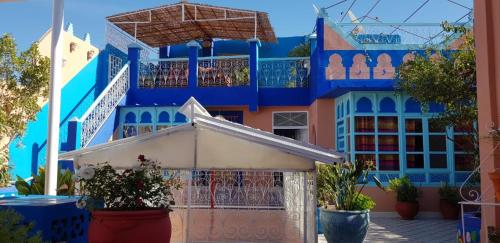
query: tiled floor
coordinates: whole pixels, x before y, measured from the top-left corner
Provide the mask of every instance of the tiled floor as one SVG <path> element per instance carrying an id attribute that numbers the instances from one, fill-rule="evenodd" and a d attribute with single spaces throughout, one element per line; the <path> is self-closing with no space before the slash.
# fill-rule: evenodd
<path id="1" fill-rule="evenodd" d="M 456 221 L 452 221 L 437 219 L 421 219 L 408 221 L 406 220 L 401 220 L 397 218 L 372 218 L 368 234 L 364 242 L 401 242 L 424 243 L 441 243 L 456 242 Z M 323 235 L 320 235 L 318 242 L 323 243 L 327 242 Z"/>

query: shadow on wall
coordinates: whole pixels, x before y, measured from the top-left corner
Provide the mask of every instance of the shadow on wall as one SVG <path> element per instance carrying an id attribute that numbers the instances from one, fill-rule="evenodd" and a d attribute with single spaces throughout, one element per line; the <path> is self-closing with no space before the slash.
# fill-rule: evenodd
<path id="1" fill-rule="evenodd" d="M 60 151 L 66 151 L 71 150 L 74 146 L 74 142 L 69 141 L 68 136 L 68 122 L 75 117 L 81 117 L 92 104 L 106 86 L 108 82 L 108 66 L 110 55 L 113 55 L 123 59 L 122 64 L 127 63 L 127 55 L 111 45 L 107 45 L 105 49 L 100 52 L 99 55 L 92 60 L 75 75 L 63 88 L 61 92 L 61 110 L 60 133 Z M 9 164 L 13 167 L 12 174 L 20 176 L 24 178 L 31 176 L 32 173 L 37 173 L 38 167 L 45 165 L 48 119 L 48 104 L 45 104 L 37 114 L 35 120 L 28 123 L 27 129 L 23 137 L 15 139 L 9 146 L 10 152 L 10 159 Z"/>

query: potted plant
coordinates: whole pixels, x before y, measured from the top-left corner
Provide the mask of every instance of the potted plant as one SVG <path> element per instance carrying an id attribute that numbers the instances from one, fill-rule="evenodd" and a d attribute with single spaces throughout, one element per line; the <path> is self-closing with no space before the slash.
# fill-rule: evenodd
<path id="1" fill-rule="evenodd" d="M 172 189 L 180 189 L 180 181 L 176 176 L 164 177 L 161 168 L 157 162 L 146 159 L 144 155 L 139 155 L 137 167 L 119 172 L 107 163 L 102 163 L 95 166 L 89 165 L 80 167 L 76 179 L 80 187 L 79 191 L 81 196 L 77 202 L 79 208 L 86 208 L 90 210 L 92 215 L 89 227 L 89 242 L 170 242 L 171 232 L 171 223 L 169 218 L 170 206 L 174 203 Z"/>
<path id="2" fill-rule="evenodd" d="M 395 207 L 395 211 L 400 215 L 402 219 L 409 220 L 414 219 L 417 214 L 419 210 L 418 195 L 418 191 L 417 187 L 413 184 L 407 176 L 399 178 L 390 179 L 388 187 L 383 187 L 379 179 L 374 178 L 377 185 L 378 186 L 385 191 L 395 191 L 397 196 L 397 201 Z"/>
<path id="3" fill-rule="evenodd" d="M 368 230 L 369 222 L 369 212 L 375 205 L 374 201 L 369 197 L 361 193 L 367 182 L 366 178 L 373 162 L 366 163 L 359 161 L 354 163 L 348 162 L 332 165 L 318 165 L 318 189 L 319 199 L 322 205 L 320 212 L 320 220 L 326 240 L 330 243 L 335 242 L 363 242 Z"/>
<path id="4" fill-rule="evenodd" d="M 17 190 L 20 195 L 44 195 L 45 177 L 45 170 L 43 167 L 39 167 L 38 175 L 34 174 L 32 176 L 33 179 L 29 183 L 19 176 L 17 176 L 17 181 L 15 182 L 15 186 Z M 58 170 L 57 183 L 57 195 L 66 196 L 71 196 L 75 194 L 75 183 L 73 179 L 73 175 L 70 170 Z"/>
<path id="5" fill-rule="evenodd" d="M 442 184 L 443 185 L 439 188 L 440 202 L 439 204 L 441 213 L 444 219 L 450 220 L 454 220 L 458 219 L 460 210 L 460 209 L 458 204 L 460 196 L 459 198 L 458 188 L 449 186 L 447 182 L 446 182 Z"/>

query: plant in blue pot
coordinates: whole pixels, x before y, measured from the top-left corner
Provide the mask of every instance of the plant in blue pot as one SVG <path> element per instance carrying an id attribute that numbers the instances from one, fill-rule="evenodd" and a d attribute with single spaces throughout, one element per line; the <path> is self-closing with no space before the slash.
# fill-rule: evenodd
<path id="1" fill-rule="evenodd" d="M 375 206 L 375 202 L 368 196 L 362 194 L 362 190 L 368 182 L 367 177 L 368 173 L 373 166 L 373 162 L 356 161 L 352 162 L 339 163 L 335 165 L 319 165 L 317 177 L 318 198 L 322 206 L 320 210 L 320 222 L 327 242 L 331 243 L 344 242 L 361 243 L 365 239 L 370 221 L 369 212 Z"/>

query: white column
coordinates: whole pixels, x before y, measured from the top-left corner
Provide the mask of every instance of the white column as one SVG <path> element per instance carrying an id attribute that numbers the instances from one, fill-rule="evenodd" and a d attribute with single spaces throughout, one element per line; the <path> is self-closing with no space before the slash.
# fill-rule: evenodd
<path id="1" fill-rule="evenodd" d="M 45 171 L 45 195 L 56 195 L 57 191 L 58 154 L 59 142 L 60 105 L 61 103 L 61 90 L 62 74 L 63 34 L 64 0 L 53 0 L 52 27 L 51 52 L 51 67 L 50 71 L 51 77 L 49 86 L 50 90 L 49 97 L 49 110 L 47 146 L 47 155 Z"/>

